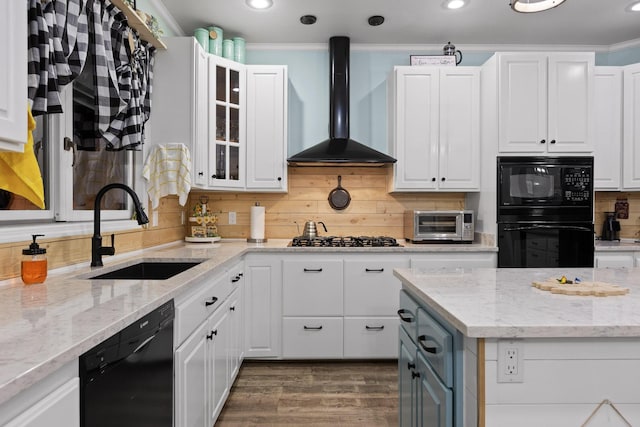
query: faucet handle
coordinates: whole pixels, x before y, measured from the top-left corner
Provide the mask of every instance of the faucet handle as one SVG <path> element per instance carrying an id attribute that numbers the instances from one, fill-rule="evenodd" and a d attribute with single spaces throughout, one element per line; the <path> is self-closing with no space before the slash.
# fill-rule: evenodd
<path id="1" fill-rule="evenodd" d="M 115 244 L 114 246 L 115 235 L 111 233 L 111 246 L 102 246 L 100 249 L 100 254 L 103 255 L 111 256 L 115 254 Z"/>

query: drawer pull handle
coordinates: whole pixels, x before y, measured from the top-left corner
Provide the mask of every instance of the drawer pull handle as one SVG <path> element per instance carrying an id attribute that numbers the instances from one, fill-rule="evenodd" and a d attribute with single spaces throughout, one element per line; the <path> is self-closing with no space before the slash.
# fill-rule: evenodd
<path id="1" fill-rule="evenodd" d="M 322 268 L 316 269 L 312 269 L 304 268 L 303 271 L 306 272 L 322 272 L 323 269 Z"/>
<path id="2" fill-rule="evenodd" d="M 408 310 L 404 309 L 400 309 L 397 313 L 401 320 L 408 323 L 412 323 L 415 320 L 412 315 Z M 406 317 L 402 315 L 406 314 L 408 313 L 412 316 L 410 317 Z"/>
<path id="3" fill-rule="evenodd" d="M 230 281 L 233 283 L 235 283 L 239 281 L 240 280 L 240 276 L 236 276 Z"/>
<path id="4" fill-rule="evenodd" d="M 440 353 L 442 349 L 438 344 L 434 342 L 434 338 L 426 335 L 420 335 L 418 338 L 419 346 L 420 344 L 421 348 L 427 352 L 434 354 Z M 428 346 L 423 343 L 428 340 L 432 341 L 435 346 Z"/>
<path id="5" fill-rule="evenodd" d="M 379 273 L 384 272 L 384 268 L 377 269 L 373 269 L 365 268 L 365 271 L 368 272 L 377 272 Z"/>
<path id="6" fill-rule="evenodd" d="M 313 330 L 318 331 L 323 329 L 322 325 L 315 327 L 310 327 L 305 325 L 303 326 L 304 330 Z"/>
<path id="7" fill-rule="evenodd" d="M 371 326 L 365 325 L 366 330 L 369 330 L 380 331 L 384 330 L 384 325 L 380 326 Z"/>
<path id="8" fill-rule="evenodd" d="M 211 297 L 211 300 L 205 302 L 205 306 L 210 306 L 216 303 L 218 299 L 217 297 Z"/>

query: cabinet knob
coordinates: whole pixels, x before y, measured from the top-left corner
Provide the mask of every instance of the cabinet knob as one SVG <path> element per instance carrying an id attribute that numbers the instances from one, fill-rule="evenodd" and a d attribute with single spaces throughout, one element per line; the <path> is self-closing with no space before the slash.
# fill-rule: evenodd
<path id="1" fill-rule="evenodd" d="M 416 366 L 415 363 L 408 362 L 407 367 L 408 371 L 409 370 L 415 369 Z"/>
<path id="2" fill-rule="evenodd" d="M 414 371 L 412 371 L 412 379 L 419 378 L 420 376 L 420 374 Z"/>
<path id="3" fill-rule="evenodd" d="M 213 179 L 217 179 L 217 175 L 216 174 L 212 174 L 214 175 L 211 175 L 212 180 Z"/>
<path id="4" fill-rule="evenodd" d="M 436 181 L 436 178 L 434 177 L 432 177 L 431 181 L 434 182 Z"/>
<path id="5" fill-rule="evenodd" d="M 543 138 L 540 142 L 541 144 L 545 144 L 546 142 L 545 138 L 544 140 Z"/>
<path id="6" fill-rule="evenodd" d="M 277 177 L 278 182 L 279 181 L 282 181 L 282 177 Z"/>
<path id="7" fill-rule="evenodd" d="M 217 336 L 217 330 L 213 330 L 209 333 L 211 334 L 207 334 L 206 337 L 208 340 L 212 340 L 214 336 Z"/>
<path id="8" fill-rule="evenodd" d="M 202 176 L 205 174 L 203 172 L 199 172 L 198 175 L 198 176 Z"/>
<path id="9" fill-rule="evenodd" d="M 231 311 L 235 311 L 235 306 L 230 306 L 229 309 Z"/>
<path id="10" fill-rule="evenodd" d="M 554 140 L 552 140 L 551 139 L 550 144 L 555 144 L 556 142 L 555 138 Z"/>
<path id="11" fill-rule="evenodd" d="M 447 179 L 444 177 L 442 177 L 441 180 L 443 182 Z"/>

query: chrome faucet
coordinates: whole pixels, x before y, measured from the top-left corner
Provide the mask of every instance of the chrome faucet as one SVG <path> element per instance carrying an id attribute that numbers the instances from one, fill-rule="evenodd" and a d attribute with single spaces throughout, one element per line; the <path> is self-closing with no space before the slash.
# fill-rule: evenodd
<path id="1" fill-rule="evenodd" d="M 137 195 L 131 188 L 124 184 L 118 183 L 113 183 L 105 186 L 99 190 L 96 196 L 94 204 L 94 233 L 92 239 L 92 256 L 91 267 L 103 266 L 102 255 L 115 255 L 114 234 L 111 235 L 111 246 L 102 246 L 102 237 L 100 234 L 100 206 L 102 198 L 106 192 L 114 188 L 119 188 L 124 190 L 130 195 L 133 200 L 136 213 L 136 218 L 139 225 L 145 224 L 149 222 L 147 215 L 145 214 L 140 201 Z"/>

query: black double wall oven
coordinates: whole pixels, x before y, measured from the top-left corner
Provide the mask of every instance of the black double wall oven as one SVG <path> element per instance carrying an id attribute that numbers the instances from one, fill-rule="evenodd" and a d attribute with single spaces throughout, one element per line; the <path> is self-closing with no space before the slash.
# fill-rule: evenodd
<path id="1" fill-rule="evenodd" d="M 543 268 L 566 267 L 593 267 L 594 248 L 593 201 L 593 157 L 497 157 L 497 189 L 498 267 L 523 267 Z"/>

